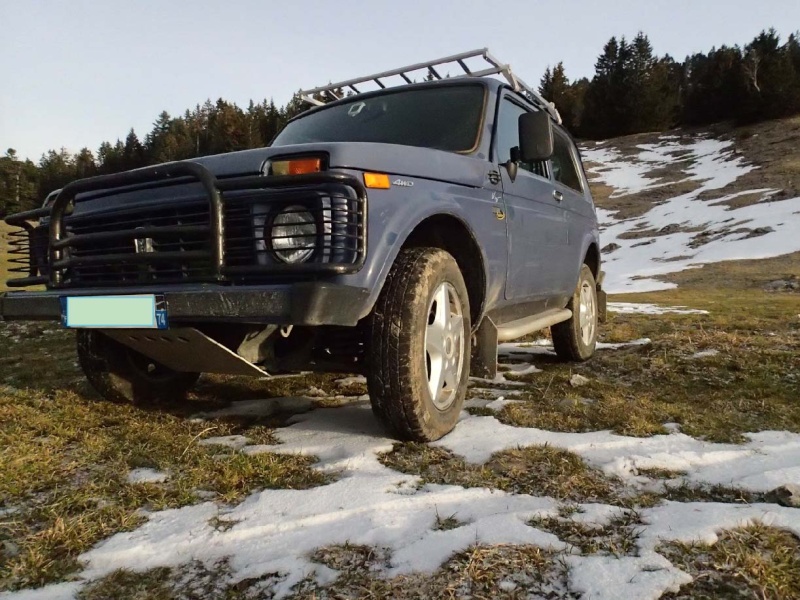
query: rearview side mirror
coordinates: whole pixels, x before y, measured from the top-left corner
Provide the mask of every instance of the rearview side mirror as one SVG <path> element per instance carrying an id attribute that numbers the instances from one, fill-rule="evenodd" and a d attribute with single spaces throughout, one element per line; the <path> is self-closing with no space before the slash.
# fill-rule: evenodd
<path id="1" fill-rule="evenodd" d="M 544 161 L 550 159 L 554 152 L 554 138 L 552 122 L 548 114 L 543 111 L 523 113 L 519 118 L 520 159 L 524 162 L 531 162 Z"/>

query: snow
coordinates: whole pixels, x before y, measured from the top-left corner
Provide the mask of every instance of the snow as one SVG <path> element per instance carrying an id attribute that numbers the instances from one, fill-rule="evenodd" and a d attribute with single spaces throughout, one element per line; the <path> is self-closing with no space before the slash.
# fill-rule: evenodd
<path id="1" fill-rule="evenodd" d="M 168 478 L 168 474 L 149 468 L 137 468 L 130 471 L 127 476 L 127 481 L 132 484 L 149 483 L 160 483 L 165 482 Z"/>
<path id="2" fill-rule="evenodd" d="M 607 311 L 623 314 L 645 314 L 649 315 L 676 314 L 708 314 L 708 311 L 688 308 L 684 306 L 678 306 L 676 307 L 651 304 L 637 303 L 609 302 L 607 305 Z"/>
<path id="3" fill-rule="evenodd" d="M 79 582 L 66 582 L 50 585 L 42 588 L 34 589 L 28 589 L 17 592 L 0 592 L 0 600 L 12 599 L 15 600 L 71 600 L 76 597 L 83 585 Z"/>
<path id="4" fill-rule="evenodd" d="M 292 425 L 276 431 L 281 443 L 273 446 L 245 446 L 244 452 L 294 453 L 319 457 L 315 468 L 336 476 L 334 483 L 307 490 L 263 490 L 230 507 L 211 502 L 147 514 L 148 522 L 134 531 L 116 534 L 81 556 L 83 581 L 99 578 L 119 568 L 179 567 L 194 560 L 208 565 L 227 557 L 233 573 L 233 582 L 270 573 L 280 573 L 276 596 L 288 595 L 293 585 L 307 577 L 319 577 L 320 584 L 330 580 L 333 574 L 308 559 L 313 550 L 327 545 L 350 543 L 389 548 L 392 565 L 381 576 L 434 571 L 453 554 L 473 544 L 531 544 L 555 551 L 570 549 L 554 535 L 526 524 L 533 517 L 557 516 L 559 505 L 553 498 L 511 494 L 489 489 L 430 484 L 418 489 L 418 478 L 391 470 L 378 461 L 379 454 L 390 450 L 395 442 L 385 437 L 365 402 L 332 409 L 318 409 L 294 416 Z M 464 413 L 454 432 L 432 445 L 446 448 L 474 463 L 483 463 L 498 451 L 534 445 L 567 449 L 580 455 L 589 463 L 637 490 L 647 480 L 637 474 L 641 468 L 662 468 L 687 472 L 685 479 L 691 483 L 722 484 L 763 491 L 789 483 L 800 483 L 800 435 L 784 432 L 749 433 L 747 444 L 718 444 L 695 439 L 678 432 L 641 439 L 607 432 L 563 433 L 504 425 L 492 417 L 477 417 Z M 654 550 L 664 540 L 713 542 L 718 531 L 758 520 L 800 532 L 800 511 L 769 504 L 666 503 L 640 512 L 644 521 L 637 557 L 569 556 L 570 584 L 590 598 L 622 597 L 653 598 L 689 579 Z M 602 504 L 583 504 L 571 518 L 590 527 L 606 524 L 623 509 Z M 452 515 L 465 525 L 448 531 L 435 530 L 436 515 Z M 227 531 L 218 530 L 210 521 L 217 517 L 236 523 Z"/>
<path id="5" fill-rule="evenodd" d="M 492 417 L 470 417 L 461 421 L 454 432 L 431 445 L 446 448 L 472 463 L 483 464 L 495 453 L 509 448 L 545 445 L 573 452 L 608 475 L 617 477 L 634 487 L 644 482 L 638 474 L 639 469 L 663 469 L 688 472 L 684 479 L 693 483 L 713 485 L 718 484 L 739 487 L 756 491 L 769 491 L 786 483 L 800 483 L 800 435 L 786 432 L 764 432 L 745 434 L 749 441 L 743 444 L 721 444 L 698 440 L 679 432 L 643 438 L 623 436 L 607 431 L 583 433 L 566 433 L 504 425 Z"/>
<path id="6" fill-rule="evenodd" d="M 348 377 L 336 380 L 335 383 L 340 386 L 345 387 L 353 385 L 366 385 L 367 381 L 366 377 L 362 375 L 356 376 Z"/>
<path id="7" fill-rule="evenodd" d="M 627 157 L 612 147 L 584 149 L 585 160 L 595 163 L 588 168 L 593 180 L 614 187 L 611 199 L 644 192 L 663 185 L 659 179 L 647 176 L 652 170 L 669 166 L 682 172 L 683 180 L 695 182 L 698 187 L 690 192 L 670 198 L 654 206 L 640 217 L 621 219 L 608 210 L 597 209 L 602 245 L 617 244 L 620 248 L 604 256 L 605 288 L 612 293 L 655 291 L 675 287 L 652 277 L 696 267 L 706 263 L 730 260 L 767 258 L 800 251 L 800 237 L 797 224 L 800 211 L 800 197 L 776 201 L 772 199 L 778 190 L 762 188 L 739 191 L 713 200 L 704 199 L 707 192 L 722 190 L 756 168 L 734 153 L 733 142 L 700 137 L 683 144 L 672 139 L 662 139 L 658 144 L 641 145 L 642 153 Z M 644 234 L 636 239 L 621 237 L 626 233 L 659 230 L 668 226 L 677 226 L 677 231 L 661 235 Z M 745 196 L 758 197 L 758 203 L 732 209 L 723 203 Z M 697 236 L 702 231 L 708 232 L 705 243 L 692 248 L 689 244 L 701 240 Z M 762 230 L 764 234 L 749 238 L 746 230 Z M 681 160 L 676 160 L 675 153 L 681 153 Z"/>
<path id="8" fill-rule="evenodd" d="M 694 359 L 712 357 L 719 355 L 719 351 L 715 349 L 708 349 L 710 350 L 700 351 L 695 353 L 690 357 Z"/>
<path id="9" fill-rule="evenodd" d="M 639 600 L 657 600 L 665 591 L 678 591 L 679 587 L 692 581 L 691 576 L 673 566 L 668 560 L 657 552 L 641 552 L 639 556 L 623 556 L 619 558 L 612 556 L 567 556 L 565 560 L 570 568 L 569 575 L 570 589 L 582 593 L 581 600 L 618 600 L 623 597 Z"/>

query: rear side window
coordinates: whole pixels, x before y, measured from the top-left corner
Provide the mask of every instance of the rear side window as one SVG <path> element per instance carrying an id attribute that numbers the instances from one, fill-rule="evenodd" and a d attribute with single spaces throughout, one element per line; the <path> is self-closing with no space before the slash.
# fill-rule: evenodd
<path id="1" fill-rule="evenodd" d="M 554 131 L 554 153 L 551 159 L 554 180 L 581 193 L 583 192 L 580 178 L 573 154 L 570 150 L 570 142 L 560 131 Z"/>
<path id="2" fill-rule="evenodd" d="M 526 112 L 526 109 L 505 97 L 501 104 L 496 128 L 495 149 L 498 165 L 507 162 L 510 158 L 512 148 L 519 147 L 519 117 Z M 520 161 L 519 168 L 534 173 L 543 177 L 547 177 L 544 162 L 526 163 Z"/>

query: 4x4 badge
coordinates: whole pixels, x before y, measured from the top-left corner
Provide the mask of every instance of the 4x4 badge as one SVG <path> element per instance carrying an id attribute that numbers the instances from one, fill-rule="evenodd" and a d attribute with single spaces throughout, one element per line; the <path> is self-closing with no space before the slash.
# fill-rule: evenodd
<path id="1" fill-rule="evenodd" d="M 411 187 L 415 184 L 413 183 L 415 182 L 406 180 L 401 179 L 397 179 L 391 183 L 394 185 L 404 187 Z"/>

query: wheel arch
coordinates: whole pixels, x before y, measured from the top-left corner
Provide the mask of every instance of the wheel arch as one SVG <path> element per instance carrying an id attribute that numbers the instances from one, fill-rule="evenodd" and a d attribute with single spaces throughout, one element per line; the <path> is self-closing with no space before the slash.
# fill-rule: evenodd
<path id="1" fill-rule="evenodd" d="M 599 248 L 596 242 L 592 241 L 589 245 L 584 255 L 583 264 L 586 264 L 590 269 L 596 281 L 598 280 L 601 261 Z"/>
<path id="2" fill-rule="evenodd" d="M 473 325 L 479 323 L 485 307 L 487 276 L 484 256 L 473 230 L 460 218 L 450 213 L 438 213 L 427 216 L 418 222 L 404 239 L 392 259 L 392 264 L 403 249 L 428 246 L 440 248 L 450 253 L 455 259 L 464 278 L 469 297 L 471 318 Z M 383 275 L 380 284 L 380 289 L 384 285 L 390 266 Z"/>

